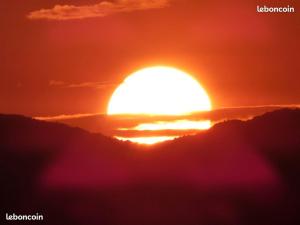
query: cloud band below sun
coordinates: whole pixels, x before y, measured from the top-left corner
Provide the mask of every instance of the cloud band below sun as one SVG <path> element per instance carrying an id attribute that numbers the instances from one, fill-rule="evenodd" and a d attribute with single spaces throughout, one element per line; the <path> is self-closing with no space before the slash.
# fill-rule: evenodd
<path id="1" fill-rule="evenodd" d="M 284 108 L 299 108 L 300 105 L 263 105 L 261 106 L 254 106 L 230 108 L 221 108 L 206 112 L 201 112 L 189 115 L 178 115 L 168 116 L 164 115 L 160 116 L 132 115 L 115 115 L 111 116 L 104 114 L 97 113 L 81 114 L 65 115 L 42 117 L 35 117 L 35 119 L 58 122 L 84 129 L 94 133 L 101 133 L 107 136 L 113 136 L 123 140 L 127 139 L 128 140 L 151 143 L 157 141 L 168 140 L 164 137 L 174 138 L 187 135 L 192 135 L 207 129 L 217 123 L 228 120 L 236 119 L 243 120 L 247 120 L 264 113 Z M 57 81 L 52 83 L 59 85 L 61 82 Z"/>
<path id="2" fill-rule="evenodd" d="M 74 5 L 56 5 L 52 8 L 48 9 L 42 9 L 30 12 L 27 16 L 30 19 L 36 20 L 40 19 L 53 20 L 69 20 L 89 18 L 98 17 L 102 17 L 117 13 L 124 12 L 128 12 L 142 10 L 163 8 L 169 5 L 170 0 L 119 0 L 115 1 L 102 1 L 99 3 L 91 5 L 82 5 L 78 6 Z"/>

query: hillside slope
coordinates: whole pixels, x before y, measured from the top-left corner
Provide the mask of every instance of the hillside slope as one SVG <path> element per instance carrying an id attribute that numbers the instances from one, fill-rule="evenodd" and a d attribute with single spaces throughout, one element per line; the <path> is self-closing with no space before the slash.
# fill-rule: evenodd
<path id="1" fill-rule="evenodd" d="M 173 224 L 184 225 L 214 224 L 218 225 L 253 224 L 291 225 L 296 223 L 300 197 L 299 193 L 300 185 L 297 177 L 300 172 L 300 110 L 285 109 L 267 113 L 248 121 L 228 121 L 216 125 L 208 131 L 197 135 L 180 138 L 173 141 L 149 147 L 139 146 L 114 139 L 57 123 L 43 122 L 20 116 L 10 115 L 0 115 L 0 174 L 1 182 L 0 193 L 1 201 L 0 205 L 1 211 L 21 214 L 38 212 L 46 217 L 42 224 L 92 224 L 145 224 Z"/>

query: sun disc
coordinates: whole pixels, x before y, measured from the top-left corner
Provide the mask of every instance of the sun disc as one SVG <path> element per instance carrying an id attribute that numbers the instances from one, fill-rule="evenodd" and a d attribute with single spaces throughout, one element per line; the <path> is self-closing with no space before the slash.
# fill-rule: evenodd
<path id="1" fill-rule="evenodd" d="M 128 76 L 117 88 L 114 92 L 109 102 L 107 114 L 111 115 L 122 114 L 134 114 L 157 115 L 183 115 L 201 111 L 207 111 L 211 110 L 211 103 L 207 94 L 200 84 L 190 75 L 177 69 L 170 67 L 157 66 L 155 67 L 151 67 L 140 70 Z"/>

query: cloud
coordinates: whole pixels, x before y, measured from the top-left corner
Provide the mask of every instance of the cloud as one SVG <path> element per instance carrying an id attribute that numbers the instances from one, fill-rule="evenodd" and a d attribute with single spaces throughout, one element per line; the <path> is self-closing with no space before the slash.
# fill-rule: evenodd
<path id="1" fill-rule="evenodd" d="M 42 9 L 30 12 L 27 16 L 29 19 L 36 20 L 40 19 L 53 20 L 68 20 L 89 18 L 98 17 L 102 17 L 117 13 L 134 11 L 151 9 L 155 9 L 167 7 L 169 4 L 170 0 L 118 0 L 114 1 L 103 1 L 99 3 L 91 5 L 82 5 L 78 6 L 74 5 L 56 5 L 52 8 L 48 9 Z"/>
<path id="2" fill-rule="evenodd" d="M 54 80 L 50 80 L 52 81 L 49 81 L 49 86 L 54 86 L 64 88 L 89 88 L 102 89 L 107 87 L 119 85 L 117 83 L 109 82 L 91 82 L 73 83 L 69 84 L 63 81 Z"/>
<path id="3" fill-rule="evenodd" d="M 92 88 L 101 89 L 111 85 L 112 84 L 97 82 L 83 82 L 85 83 L 74 84 L 70 84 L 66 87 L 69 88 Z"/>
<path id="4" fill-rule="evenodd" d="M 264 105 L 262 106 L 253 106 L 229 108 L 221 108 L 213 110 L 209 112 L 203 112 L 189 115 L 175 116 L 164 116 L 126 115 L 107 115 L 104 113 L 87 113 L 63 115 L 43 116 L 36 116 L 35 119 L 60 122 L 72 126 L 79 127 L 94 133 L 101 133 L 108 136 L 134 137 L 141 136 L 145 137 L 150 136 L 178 136 L 189 135 L 197 133 L 198 131 L 194 129 L 188 130 L 177 129 L 159 130 L 150 130 L 136 129 L 138 125 L 152 124 L 152 126 L 162 121 L 166 124 L 170 124 L 179 120 L 187 120 L 193 122 L 197 122 L 204 121 L 205 125 L 209 119 L 212 126 L 223 121 L 239 119 L 240 120 L 248 120 L 256 116 L 262 115 L 262 114 L 284 108 L 300 108 L 300 105 Z"/>
<path id="5" fill-rule="evenodd" d="M 52 80 L 50 81 L 49 82 L 49 86 L 59 86 L 64 85 L 64 82 L 62 81 Z"/>
<path id="6" fill-rule="evenodd" d="M 169 122 L 171 121 L 186 120 L 197 121 L 210 120 L 214 123 L 220 122 L 226 120 L 238 119 L 241 120 L 247 120 L 259 115 L 284 108 L 300 108 L 300 104 L 292 104 L 288 105 L 266 105 L 250 106 L 232 107 L 215 109 L 211 111 L 203 112 L 196 113 L 188 115 L 159 115 L 155 116 L 139 115 L 111 115 L 107 117 L 112 121 L 116 121 L 119 123 L 125 123 L 126 129 L 134 127 L 142 123 L 155 123 L 159 121 Z M 72 118 L 76 118 L 87 117 L 97 115 L 106 115 L 99 113 L 82 113 L 80 114 L 58 115 L 43 117 L 38 116 L 33 118 L 44 120 L 62 120 Z"/>
<path id="7" fill-rule="evenodd" d="M 33 117 L 34 119 L 48 121 L 52 121 L 74 119 L 88 117 L 93 116 L 100 115 L 102 114 L 94 113 L 84 113 L 80 114 L 74 114 L 68 115 L 64 114 L 55 116 L 46 116 L 42 117 L 42 116 Z"/>

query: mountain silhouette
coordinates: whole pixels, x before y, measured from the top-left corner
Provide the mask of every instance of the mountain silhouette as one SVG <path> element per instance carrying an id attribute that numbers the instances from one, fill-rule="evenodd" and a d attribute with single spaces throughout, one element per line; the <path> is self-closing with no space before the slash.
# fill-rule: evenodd
<path id="1" fill-rule="evenodd" d="M 231 120 L 217 124 L 207 131 L 191 136 L 187 136 L 152 146 L 145 146 L 119 141 L 115 139 L 58 123 L 40 121 L 17 115 L 0 115 L 0 176 L 1 180 L 0 193 L 0 208 L 3 213 L 30 214 L 38 213 L 45 215 L 41 224 L 70 224 L 74 225 L 93 224 L 149 225 L 158 224 L 167 225 L 171 224 L 186 225 L 256 225 L 260 224 L 283 225 L 297 224 L 298 213 L 300 209 L 300 183 L 298 177 L 300 173 L 300 109 L 283 109 L 263 114 L 247 121 Z"/>

